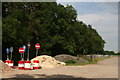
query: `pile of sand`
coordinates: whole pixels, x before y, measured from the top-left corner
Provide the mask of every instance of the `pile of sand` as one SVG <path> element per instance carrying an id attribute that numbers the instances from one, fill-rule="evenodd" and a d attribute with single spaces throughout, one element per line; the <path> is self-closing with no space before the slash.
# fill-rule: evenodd
<path id="1" fill-rule="evenodd" d="M 76 62 L 83 62 L 87 63 L 88 61 L 83 59 L 79 57 L 74 56 L 65 54 L 59 54 L 61 55 L 56 55 L 54 58 L 57 60 L 64 62 L 70 60 L 74 60 Z"/>
<path id="2" fill-rule="evenodd" d="M 9 72 L 13 70 L 6 64 L 1 60 L 0 61 L 0 71 L 2 71 L 2 73 Z"/>
<path id="3" fill-rule="evenodd" d="M 39 60 L 39 67 L 44 68 L 51 68 L 67 65 L 63 62 L 61 62 L 50 56 L 46 55 L 40 55 L 42 56 L 38 56 L 32 59 L 31 62 L 33 65 L 33 60 Z"/>

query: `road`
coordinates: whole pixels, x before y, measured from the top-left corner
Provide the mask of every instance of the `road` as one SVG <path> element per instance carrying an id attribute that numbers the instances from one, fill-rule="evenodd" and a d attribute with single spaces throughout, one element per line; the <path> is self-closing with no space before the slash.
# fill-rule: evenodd
<path id="1" fill-rule="evenodd" d="M 1 76 L 4 78 L 81 78 L 79 77 L 86 78 L 118 78 L 118 57 L 114 57 L 112 58 L 108 58 L 110 59 L 103 60 L 99 62 L 97 63 L 99 64 L 94 64 L 82 66 L 64 66 L 55 68 L 47 69 L 31 70 L 26 71 L 24 70 L 18 70 L 6 73 Z"/>

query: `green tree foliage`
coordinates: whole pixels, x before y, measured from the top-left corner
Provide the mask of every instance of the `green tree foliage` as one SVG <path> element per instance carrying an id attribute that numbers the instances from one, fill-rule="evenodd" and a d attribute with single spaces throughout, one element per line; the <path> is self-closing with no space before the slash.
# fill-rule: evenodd
<path id="1" fill-rule="evenodd" d="M 104 55 L 114 55 L 116 53 L 113 51 L 104 51 Z"/>
<path id="2" fill-rule="evenodd" d="M 67 5 L 65 8 L 63 5 L 55 3 L 56 2 L 49 2 L 35 3 L 37 2 L 31 3 L 25 2 L 19 3 L 21 2 L 17 2 L 11 3 L 13 2 L 6 2 L 8 3 L 3 3 L 2 8 L 3 6 L 3 36 L 2 40 L 4 45 L 3 46 L 3 56 L 4 60 L 6 58 L 5 49 L 6 48 L 12 46 L 15 48 L 14 56 L 13 59 L 15 59 L 19 60 L 20 53 L 19 55 L 18 50 L 18 48 L 29 41 L 31 42 L 31 49 L 30 54 L 31 52 L 31 58 L 35 57 L 35 49 L 34 47 L 35 43 L 40 43 L 41 45 L 40 54 L 46 54 L 54 56 L 54 55 L 61 54 L 61 53 L 74 55 L 85 54 L 90 54 L 103 53 L 104 44 L 105 42 L 95 29 L 93 29 L 91 25 L 87 25 L 81 21 L 78 21 L 77 18 L 77 13 L 75 9 L 70 5 Z"/>

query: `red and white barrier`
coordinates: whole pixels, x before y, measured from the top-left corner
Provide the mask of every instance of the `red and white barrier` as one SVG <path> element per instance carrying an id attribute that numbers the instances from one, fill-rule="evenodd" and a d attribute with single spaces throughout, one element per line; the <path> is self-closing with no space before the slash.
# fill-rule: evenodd
<path id="1" fill-rule="evenodd" d="M 18 61 L 18 68 L 19 70 L 23 70 L 24 68 L 24 61 Z"/>
<path id="2" fill-rule="evenodd" d="M 8 66 L 9 64 L 10 68 L 14 68 L 14 61 L 10 60 Z"/>
<path id="3" fill-rule="evenodd" d="M 6 60 L 5 63 L 6 64 L 9 66 L 11 67 L 9 68 L 14 68 L 14 61 L 10 60 Z"/>
<path id="4" fill-rule="evenodd" d="M 31 61 L 25 61 L 24 64 L 24 69 L 27 70 L 31 70 Z"/>
<path id="5" fill-rule="evenodd" d="M 39 69 L 39 61 L 38 60 L 34 60 L 33 63 L 33 69 Z"/>
<path id="6" fill-rule="evenodd" d="M 9 65 L 10 60 L 5 60 L 5 64 Z"/>

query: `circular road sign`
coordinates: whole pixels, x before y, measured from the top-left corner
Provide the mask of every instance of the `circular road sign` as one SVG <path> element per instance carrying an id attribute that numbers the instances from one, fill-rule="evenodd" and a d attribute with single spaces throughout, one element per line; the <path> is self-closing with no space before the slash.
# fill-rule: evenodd
<path id="1" fill-rule="evenodd" d="M 24 48 L 20 47 L 19 49 L 19 53 L 24 53 Z"/>
<path id="2" fill-rule="evenodd" d="M 30 42 L 28 42 L 28 48 L 30 48 L 31 44 L 30 46 Z"/>
<path id="3" fill-rule="evenodd" d="M 36 49 L 40 49 L 40 44 L 38 43 L 36 43 L 35 46 Z"/>

